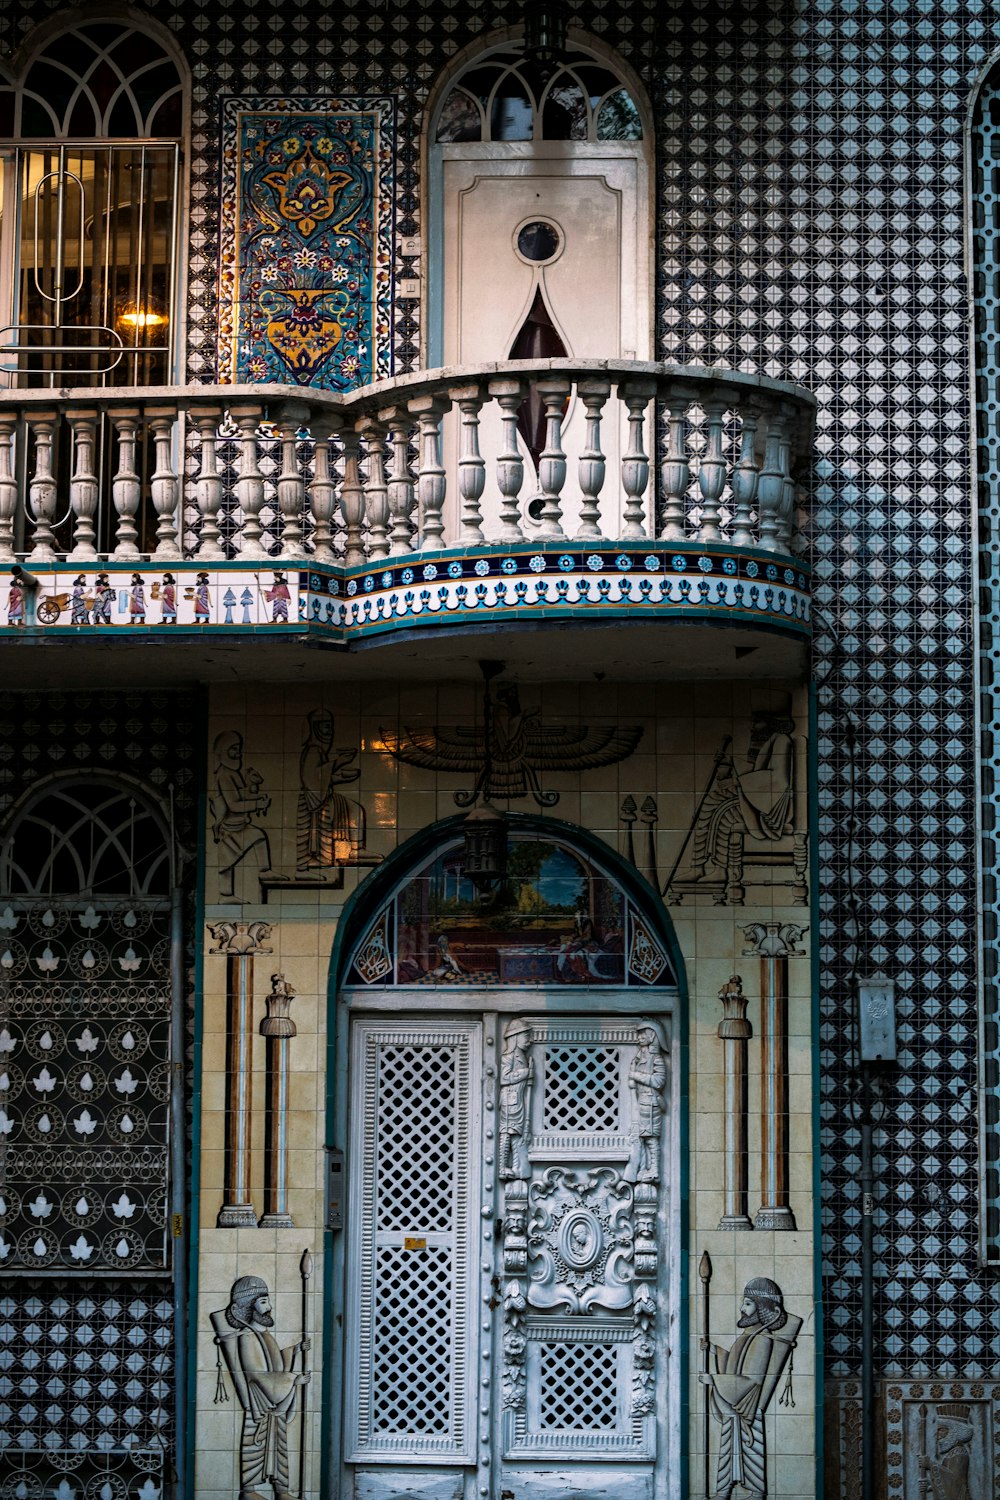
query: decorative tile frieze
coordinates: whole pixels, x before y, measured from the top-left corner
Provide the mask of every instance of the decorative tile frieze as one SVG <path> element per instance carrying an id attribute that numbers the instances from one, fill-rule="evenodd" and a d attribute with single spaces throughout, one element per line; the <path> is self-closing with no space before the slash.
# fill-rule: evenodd
<path id="1" fill-rule="evenodd" d="M 303 628 L 348 642 L 431 621 L 477 623 L 488 614 L 499 623 L 524 611 L 544 618 L 659 618 L 702 619 L 739 626 L 762 624 L 805 638 L 811 629 L 809 572 L 801 563 L 742 550 L 703 549 L 694 544 L 667 551 L 648 542 L 570 552 L 547 547 L 486 548 L 393 559 L 375 569 L 329 565 L 307 570 L 220 562 L 203 569 L 196 560 L 172 563 L 169 613 L 165 613 L 163 575 L 146 566 L 141 611 L 135 611 L 136 586 L 131 568 L 108 564 L 61 571 L 39 569 L 36 597 L 11 618 L 11 582 L 0 579 L 0 634 L 35 628 L 73 638 L 83 630 L 111 634 L 175 636 L 224 632 L 302 633 Z M 73 613 L 73 589 L 83 593 L 80 611 Z"/>

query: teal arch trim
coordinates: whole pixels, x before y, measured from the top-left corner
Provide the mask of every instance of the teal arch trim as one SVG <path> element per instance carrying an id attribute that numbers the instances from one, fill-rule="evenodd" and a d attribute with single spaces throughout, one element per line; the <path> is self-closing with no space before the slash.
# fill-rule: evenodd
<path id="1" fill-rule="evenodd" d="M 675 1083 L 679 1112 L 679 1336 L 671 1342 L 679 1360 L 680 1408 L 678 1426 L 680 1473 L 679 1495 L 688 1493 L 689 1380 L 688 1376 L 689 1214 L 688 1210 L 689 1092 L 688 992 L 684 962 L 671 921 L 657 892 L 615 849 L 589 830 L 563 820 L 513 812 L 508 817 L 512 830 L 563 839 L 619 881 L 628 897 L 665 944 L 676 976 L 676 1031 L 679 1061 Z M 325 1145 L 339 1145 L 337 1109 L 342 1073 L 346 1073 L 346 1057 L 340 1056 L 338 996 L 354 947 L 405 877 L 461 830 L 467 813 L 435 821 L 404 842 L 359 884 L 343 906 L 337 925 L 328 972 L 327 1005 Z M 334 1314 L 323 1318 L 321 1458 L 321 1493 L 336 1500 L 335 1477 L 330 1470 L 334 1419 L 339 1423 L 342 1314 L 333 1305 L 334 1286 L 342 1268 L 343 1232 L 324 1231 L 323 1306 Z M 643 992 L 636 990 L 637 1003 Z"/>
<path id="2" fill-rule="evenodd" d="M 811 1061 L 812 1114 L 813 1274 L 813 1301 L 816 1314 L 814 1321 L 816 1346 L 815 1365 L 815 1407 L 814 1434 L 816 1458 L 815 1476 L 816 1494 L 822 1494 L 825 1468 L 824 1384 L 825 1376 L 825 1320 L 823 1316 L 823 1258 L 819 1252 L 823 1231 L 822 1204 L 821 1099 L 820 1076 L 820 1039 L 822 1032 L 820 969 L 820 944 L 815 939 L 810 945 L 812 1054 Z M 814 680 L 809 686 L 808 709 L 808 825 L 811 831 L 820 828 L 818 768 L 818 687 Z M 818 838 L 809 839 L 809 874 L 811 931 L 815 936 L 821 929 Z"/>
<path id="3" fill-rule="evenodd" d="M 980 1252 L 985 1264 L 1000 1263 L 1000 1133 L 987 1104 L 1000 1086 L 1000 1050 L 997 1023 L 1000 1018 L 1000 994 L 995 953 L 1000 924 L 1000 897 L 997 884 L 998 842 L 995 830 L 1000 819 L 1000 758 L 994 726 L 1000 716 L 1000 396 L 1000 181 L 996 170 L 1000 154 L 1000 61 L 994 56 L 970 98 L 966 184 L 967 249 L 974 318 L 974 397 L 976 432 L 972 450 L 974 477 L 972 526 L 974 572 L 971 599 L 975 608 L 976 671 L 974 700 L 979 741 L 984 748 L 977 762 L 978 952 L 980 1100 Z"/>

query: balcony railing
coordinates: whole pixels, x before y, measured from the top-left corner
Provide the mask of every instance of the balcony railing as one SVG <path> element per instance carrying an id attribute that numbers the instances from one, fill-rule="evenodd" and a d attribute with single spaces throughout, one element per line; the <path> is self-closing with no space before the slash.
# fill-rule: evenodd
<path id="1" fill-rule="evenodd" d="M 647 362 L 529 361 L 419 372 L 343 395 L 285 386 L 197 386 L 110 390 L 10 391 L 0 394 L 0 560 L 55 561 L 264 559 L 349 566 L 447 548 L 504 548 L 523 541 L 719 543 L 785 555 L 795 546 L 795 470 L 811 446 L 814 401 L 797 386 L 739 373 Z M 659 463 L 649 456 L 663 439 Z"/>

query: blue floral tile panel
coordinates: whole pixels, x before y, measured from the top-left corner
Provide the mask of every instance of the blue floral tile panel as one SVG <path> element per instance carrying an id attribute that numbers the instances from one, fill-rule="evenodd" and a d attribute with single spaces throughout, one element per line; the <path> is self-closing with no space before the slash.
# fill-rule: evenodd
<path id="1" fill-rule="evenodd" d="M 393 101 L 386 98 L 232 98 L 225 99 L 222 112 L 222 186 L 218 364 L 220 381 L 294 384 L 341 391 L 351 389 L 392 374 L 392 265 L 395 138 Z"/>

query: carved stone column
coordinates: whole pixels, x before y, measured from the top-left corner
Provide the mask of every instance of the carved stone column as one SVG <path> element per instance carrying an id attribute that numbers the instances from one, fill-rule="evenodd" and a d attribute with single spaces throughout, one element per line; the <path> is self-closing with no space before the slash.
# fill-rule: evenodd
<path id="1" fill-rule="evenodd" d="M 298 1032 L 289 1012 L 295 992 L 280 973 L 271 977 L 271 991 L 265 1001 L 266 1013 L 258 1029 L 266 1040 L 266 1083 L 264 1213 L 259 1222 L 263 1228 L 294 1228 L 294 1221 L 287 1207 L 289 1042 Z"/>
<path id="2" fill-rule="evenodd" d="M 251 1198 L 250 1181 L 252 1101 L 252 1023 L 254 954 L 270 954 L 271 924 L 257 920 L 248 924 L 225 921 L 208 925 L 216 946 L 209 951 L 227 955 L 227 1004 L 225 1157 L 223 1199 L 216 1222 L 218 1227 L 256 1227 L 258 1220 Z"/>
<path id="3" fill-rule="evenodd" d="M 796 924 L 767 923 L 748 926 L 743 930 L 749 944 L 744 954 L 756 954 L 760 957 L 762 1102 L 761 1107 L 761 1203 L 754 1220 L 754 1229 L 777 1230 L 796 1230 L 796 1221 L 789 1203 L 788 1164 L 788 957 L 802 954 L 800 941 L 805 929 Z"/>
<path id="4" fill-rule="evenodd" d="M 718 993 L 724 1012 L 717 1034 L 723 1043 L 725 1093 L 724 1116 L 724 1212 L 718 1226 L 720 1230 L 748 1230 L 754 1227 L 748 1213 L 748 1042 L 752 1034 L 752 1026 L 746 1016 L 748 1000 L 743 994 L 741 977 L 734 975 Z"/>

